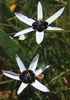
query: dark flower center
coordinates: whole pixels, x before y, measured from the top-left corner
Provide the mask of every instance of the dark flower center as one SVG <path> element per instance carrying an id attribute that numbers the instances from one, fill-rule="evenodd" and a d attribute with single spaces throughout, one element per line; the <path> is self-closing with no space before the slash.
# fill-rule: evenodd
<path id="1" fill-rule="evenodd" d="M 35 80 L 35 73 L 34 75 L 33 71 L 29 70 L 25 70 L 27 71 L 22 72 L 20 76 L 20 80 L 24 82 L 25 83 L 30 83 L 30 84 L 34 82 Z"/>
<path id="2" fill-rule="evenodd" d="M 33 29 L 37 31 L 41 32 L 48 27 L 48 23 L 44 21 L 40 20 L 35 22 L 32 24 Z"/>

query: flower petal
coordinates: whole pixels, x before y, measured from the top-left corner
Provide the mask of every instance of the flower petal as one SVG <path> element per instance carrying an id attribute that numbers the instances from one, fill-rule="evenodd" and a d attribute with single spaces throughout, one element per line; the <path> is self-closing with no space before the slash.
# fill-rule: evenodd
<path id="1" fill-rule="evenodd" d="M 32 19 L 25 16 L 20 13 L 16 12 L 15 14 L 18 19 L 28 25 L 32 26 L 32 24 L 36 21 Z"/>
<path id="2" fill-rule="evenodd" d="M 42 20 L 43 16 L 42 6 L 40 2 L 38 3 L 37 14 L 37 20 Z"/>
<path id="3" fill-rule="evenodd" d="M 63 12 L 65 7 L 62 8 L 50 17 L 45 21 L 49 23 L 47 24 L 50 24 L 60 16 Z"/>
<path id="4" fill-rule="evenodd" d="M 44 72 L 46 69 L 50 67 L 50 65 L 46 65 L 48 66 L 42 68 L 35 71 L 35 75 L 37 76 Z"/>
<path id="5" fill-rule="evenodd" d="M 49 27 L 45 30 L 63 30 L 63 29 L 58 27 L 54 27 L 48 26 Z"/>
<path id="6" fill-rule="evenodd" d="M 25 66 L 17 54 L 16 56 L 16 60 L 18 65 L 21 72 L 21 73 L 26 70 Z"/>
<path id="7" fill-rule="evenodd" d="M 20 35 L 19 38 L 19 40 L 25 40 L 26 39 L 25 35 Z"/>
<path id="8" fill-rule="evenodd" d="M 49 92 L 49 89 L 38 81 L 39 80 L 35 80 L 35 82 L 31 84 L 32 86 L 39 90 L 43 92 Z"/>
<path id="9" fill-rule="evenodd" d="M 29 70 L 35 71 L 35 69 L 36 69 L 39 57 L 39 54 L 37 54 L 32 61 L 29 67 Z"/>
<path id="10" fill-rule="evenodd" d="M 13 79 L 17 80 L 21 80 L 19 78 L 19 74 L 14 73 L 14 72 L 3 70 L 2 69 L 2 73 L 6 76 Z"/>
<path id="11" fill-rule="evenodd" d="M 26 88 L 28 84 L 26 84 L 22 82 L 17 92 L 18 95 Z"/>
<path id="12" fill-rule="evenodd" d="M 35 30 L 31 27 L 26 29 L 25 29 L 15 34 L 14 37 L 22 35 L 27 34 L 30 32 L 31 32 Z"/>
<path id="13" fill-rule="evenodd" d="M 36 41 L 39 45 L 43 40 L 44 36 L 44 31 L 40 32 L 36 31 Z"/>

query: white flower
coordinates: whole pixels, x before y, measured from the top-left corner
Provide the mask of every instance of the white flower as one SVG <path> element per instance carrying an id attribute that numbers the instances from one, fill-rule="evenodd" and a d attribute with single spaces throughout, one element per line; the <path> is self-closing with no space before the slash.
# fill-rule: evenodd
<path id="1" fill-rule="evenodd" d="M 54 27 L 50 26 L 49 25 L 54 21 L 63 13 L 64 9 L 64 7 L 62 8 L 53 15 L 46 20 L 43 20 L 43 15 L 42 6 L 40 2 L 38 3 L 37 14 L 37 20 L 36 21 L 21 14 L 17 12 L 15 14 L 18 19 L 28 25 L 30 26 L 32 26 L 19 32 L 14 35 L 15 37 L 18 36 L 29 33 L 29 32 L 36 31 L 36 40 L 39 45 L 43 40 L 44 36 L 44 30 L 62 30 L 62 29 L 58 27 Z"/>
<path id="2" fill-rule="evenodd" d="M 25 66 L 19 57 L 20 56 L 16 55 L 16 60 L 20 70 L 21 74 L 17 74 L 13 72 L 4 70 L 2 70 L 3 74 L 10 78 L 17 80 L 22 81 L 22 82 L 17 92 L 17 94 L 20 94 L 24 89 L 25 88 L 26 88 L 28 84 L 30 84 L 34 87 L 38 89 L 43 92 L 49 92 L 49 89 L 38 81 L 37 78 L 38 74 L 39 75 L 47 69 L 50 65 L 47 65 L 47 66 L 40 69 L 36 70 L 37 64 L 38 64 L 39 54 L 35 56 L 30 65 L 28 69 L 27 70 Z"/>
<path id="3" fill-rule="evenodd" d="M 19 38 L 19 40 L 25 40 L 26 39 L 25 35 L 20 35 Z"/>

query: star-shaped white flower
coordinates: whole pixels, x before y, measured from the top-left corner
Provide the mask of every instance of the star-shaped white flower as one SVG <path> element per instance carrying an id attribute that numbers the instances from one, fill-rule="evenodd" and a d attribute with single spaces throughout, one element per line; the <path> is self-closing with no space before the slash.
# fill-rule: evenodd
<path id="1" fill-rule="evenodd" d="M 17 12 L 15 14 L 17 18 L 26 24 L 30 26 L 32 26 L 19 32 L 14 35 L 15 37 L 18 36 L 29 33 L 29 32 L 36 31 L 36 40 L 39 45 L 43 40 L 44 36 L 44 30 L 62 30 L 62 29 L 58 27 L 54 27 L 50 26 L 49 25 L 54 21 L 63 13 L 64 9 L 64 7 L 62 8 L 53 15 L 46 20 L 43 20 L 43 15 L 42 6 L 40 2 L 38 3 L 37 14 L 37 20 L 36 21 L 21 14 Z"/>
<path id="2" fill-rule="evenodd" d="M 37 64 L 38 64 L 39 54 L 35 56 L 30 65 L 28 69 L 27 70 L 25 66 L 19 57 L 20 56 L 16 55 L 16 60 L 19 67 L 21 73 L 20 74 L 16 74 L 16 73 L 10 71 L 2 70 L 3 74 L 8 77 L 16 80 L 22 81 L 20 86 L 17 92 L 17 94 L 19 94 L 26 88 L 28 84 L 30 84 L 37 89 L 38 89 L 43 92 L 49 92 L 49 89 L 38 81 L 37 78 L 38 74 L 39 75 L 47 69 L 50 65 L 47 65 L 47 66 L 40 69 L 36 70 Z"/>

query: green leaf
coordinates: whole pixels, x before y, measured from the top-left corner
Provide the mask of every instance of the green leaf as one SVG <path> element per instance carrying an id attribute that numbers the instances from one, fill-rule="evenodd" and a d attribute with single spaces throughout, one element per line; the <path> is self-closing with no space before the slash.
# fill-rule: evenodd
<path id="1" fill-rule="evenodd" d="M 21 49 L 21 47 L 20 44 L 18 43 L 19 42 L 13 39 L 10 39 L 10 37 L 6 33 L 2 32 L 0 33 L 0 46 L 5 51 L 6 54 L 10 58 L 13 59 L 16 54 L 17 53 L 19 52 L 19 49 Z M 21 51 L 22 52 L 22 51 Z M 23 54 L 23 53 L 22 53 Z"/>

